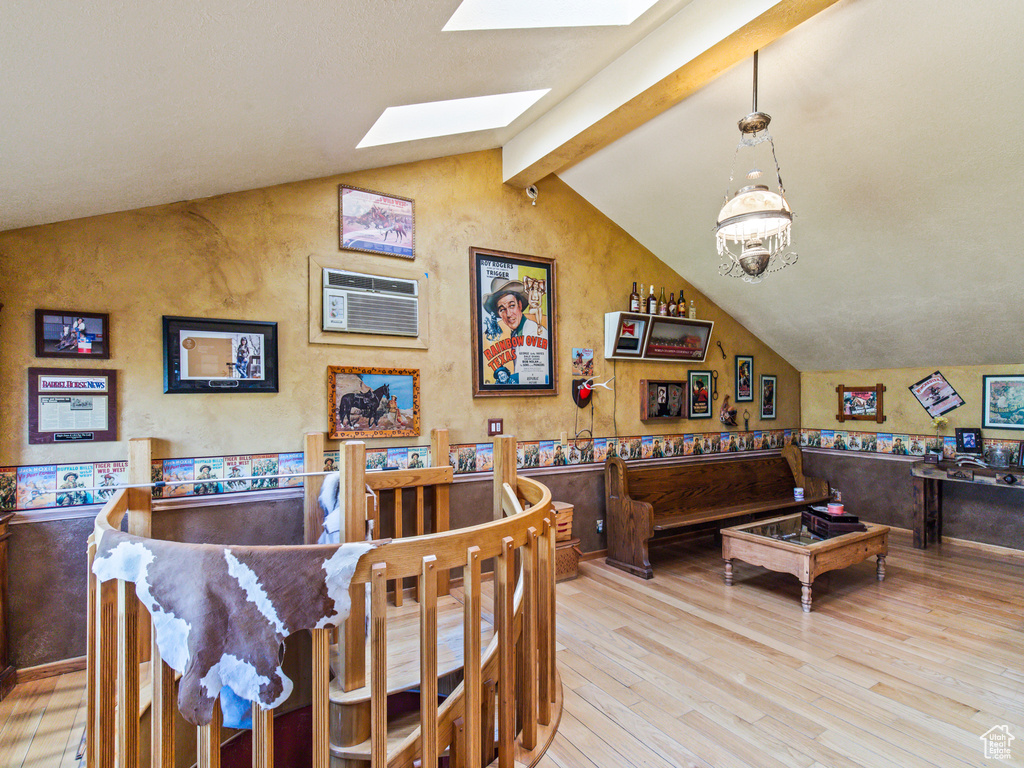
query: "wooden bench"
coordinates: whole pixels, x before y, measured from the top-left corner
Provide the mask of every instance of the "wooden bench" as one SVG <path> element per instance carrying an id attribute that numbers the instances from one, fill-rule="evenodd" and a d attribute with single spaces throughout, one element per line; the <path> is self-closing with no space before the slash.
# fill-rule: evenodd
<path id="1" fill-rule="evenodd" d="M 677 534 L 686 529 L 701 528 L 719 530 L 723 521 L 733 525 L 737 518 L 754 519 L 759 516 L 824 501 L 829 498 L 829 485 L 824 479 L 805 476 L 802 469 L 802 456 L 797 446 L 784 447 L 781 455 L 757 456 L 646 467 L 630 467 L 618 457 L 610 457 L 605 464 L 605 474 L 608 564 L 647 579 L 653 578 L 648 552 L 648 541 L 656 536 Z M 793 487 L 804 487 L 805 499 L 799 502 L 794 500 Z"/>

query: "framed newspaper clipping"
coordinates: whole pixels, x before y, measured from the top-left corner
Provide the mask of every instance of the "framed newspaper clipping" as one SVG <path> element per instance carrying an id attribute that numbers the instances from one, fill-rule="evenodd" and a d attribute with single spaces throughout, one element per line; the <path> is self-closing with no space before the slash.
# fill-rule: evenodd
<path id="1" fill-rule="evenodd" d="M 116 407 L 117 390 L 116 371 L 108 369 L 44 368 L 28 368 L 28 381 L 29 444 L 42 444 L 116 441 L 117 412 Z"/>
<path id="2" fill-rule="evenodd" d="M 557 395 L 555 348 L 556 287 L 554 259 L 476 248 L 470 248 L 473 397 L 517 395 Z"/>

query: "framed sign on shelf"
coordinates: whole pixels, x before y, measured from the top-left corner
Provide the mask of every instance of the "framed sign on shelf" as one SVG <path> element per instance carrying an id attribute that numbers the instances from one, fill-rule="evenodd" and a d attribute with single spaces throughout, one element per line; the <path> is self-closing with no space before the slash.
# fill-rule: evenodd
<path id="1" fill-rule="evenodd" d="M 557 395 L 556 372 L 556 303 L 555 263 L 553 259 L 471 247 L 470 252 L 473 397 L 513 395 Z"/>
<path id="2" fill-rule="evenodd" d="M 271 322 L 163 316 L 164 372 L 164 393 L 223 392 L 278 392 L 277 322 Z"/>
<path id="3" fill-rule="evenodd" d="M 29 444 L 42 444 L 117 441 L 117 372 L 110 369 L 28 368 L 28 400 Z"/>

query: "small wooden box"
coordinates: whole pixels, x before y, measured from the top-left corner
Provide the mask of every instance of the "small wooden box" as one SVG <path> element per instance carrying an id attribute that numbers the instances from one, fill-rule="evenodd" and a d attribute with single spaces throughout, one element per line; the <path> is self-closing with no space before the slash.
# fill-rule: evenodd
<path id="1" fill-rule="evenodd" d="M 580 553 L 578 546 L 580 539 L 575 538 L 556 544 L 555 569 L 556 582 L 577 578 Z"/>
<path id="2" fill-rule="evenodd" d="M 563 542 L 572 539 L 572 525 L 574 505 L 564 502 L 556 501 L 552 501 L 552 507 L 555 513 L 556 533 L 556 542 Z"/>

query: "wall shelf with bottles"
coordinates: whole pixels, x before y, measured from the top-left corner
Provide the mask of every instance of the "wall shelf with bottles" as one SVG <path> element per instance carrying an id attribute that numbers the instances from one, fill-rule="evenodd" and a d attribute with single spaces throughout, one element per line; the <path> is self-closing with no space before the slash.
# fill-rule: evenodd
<path id="1" fill-rule="evenodd" d="M 713 327 L 713 321 L 629 312 L 612 312 L 605 315 L 605 358 L 643 360 L 695 362 L 704 362 Z"/>

